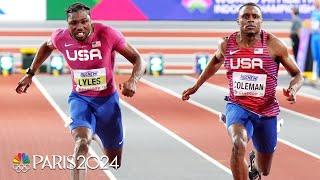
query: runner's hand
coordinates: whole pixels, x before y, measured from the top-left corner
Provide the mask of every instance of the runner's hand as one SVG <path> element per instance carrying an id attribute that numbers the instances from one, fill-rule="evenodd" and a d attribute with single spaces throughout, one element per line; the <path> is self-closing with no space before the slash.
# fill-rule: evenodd
<path id="1" fill-rule="evenodd" d="M 27 90 L 31 84 L 32 82 L 32 76 L 26 75 L 19 81 L 17 88 L 16 87 L 16 92 L 19 94 L 28 92 L 27 91 Z"/>
<path id="2" fill-rule="evenodd" d="M 287 98 L 287 102 L 288 101 L 292 104 L 294 104 L 296 101 L 296 91 L 294 89 L 290 88 L 287 89 L 283 88 L 283 92 L 284 96 L 288 97 Z"/>
<path id="3" fill-rule="evenodd" d="M 183 102 L 184 101 L 189 99 L 190 97 L 190 95 L 194 94 L 198 89 L 198 88 L 194 86 L 190 88 L 189 88 L 184 91 L 183 90 L 182 97 Z"/>
<path id="4" fill-rule="evenodd" d="M 123 83 L 121 83 L 119 84 L 119 88 L 124 96 L 129 97 L 133 97 L 134 93 L 135 95 L 136 89 L 136 82 L 133 80 L 129 79 L 129 80 Z"/>

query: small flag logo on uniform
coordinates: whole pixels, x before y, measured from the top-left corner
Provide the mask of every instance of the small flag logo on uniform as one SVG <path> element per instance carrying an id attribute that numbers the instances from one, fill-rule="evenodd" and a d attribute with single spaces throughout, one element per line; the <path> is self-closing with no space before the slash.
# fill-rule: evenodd
<path id="1" fill-rule="evenodd" d="M 254 50 L 254 54 L 263 54 L 263 48 L 255 48 Z"/>
<path id="2" fill-rule="evenodd" d="M 101 46 L 101 42 L 99 41 L 95 41 L 93 42 L 92 43 L 92 48 L 102 47 Z"/>

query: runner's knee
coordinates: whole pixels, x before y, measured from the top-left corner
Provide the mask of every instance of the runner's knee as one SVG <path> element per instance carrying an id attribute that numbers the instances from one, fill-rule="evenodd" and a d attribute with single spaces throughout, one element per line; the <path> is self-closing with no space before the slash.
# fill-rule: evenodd
<path id="1" fill-rule="evenodd" d="M 232 144 L 233 146 L 232 151 L 233 155 L 236 155 L 234 156 L 241 158 L 239 157 L 244 157 L 245 155 L 246 145 L 247 145 L 246 141 L 243 137 L 239 135 L 236 135 L 232 137 Z"/>

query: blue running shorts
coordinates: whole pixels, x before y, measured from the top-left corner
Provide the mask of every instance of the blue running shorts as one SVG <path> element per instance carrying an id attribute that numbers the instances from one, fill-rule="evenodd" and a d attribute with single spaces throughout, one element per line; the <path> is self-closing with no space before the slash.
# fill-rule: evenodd
<path id="1" fill-rule="evenodd" d="M 92 130 L 93 133 L 98 135 L 102 142 L 105 148 L 110 149 L 117 149 L 122 147 L 123 143 L 123 131 L 121 113 L 119 103 L 119 96 L 117 92 L 115 92 L 109 96 L 103 97 L 92 97 L 80 95 L 76 92 L 72 92 L 69 97 L 68 104 L 69 102 L 69 110 L 71 118 L 71 122 L 69 126 L 70 130 L 80 127 L 86 127 Z"/>
<path id="2" fill-rule="evenodd" d="M 263 153 L 272 153 L 275 151 L 277 142 L 277 116 L 269 117 L 265 117 L 252 112 L 246 109 L 239 105 L 232 103 L 228 103 L 226 106 L 226 124 L 228 129 L 232 124 L 242 124 L 246 128 L 249 139 L 252 139 L 253 144 L 257 151 Z"/>

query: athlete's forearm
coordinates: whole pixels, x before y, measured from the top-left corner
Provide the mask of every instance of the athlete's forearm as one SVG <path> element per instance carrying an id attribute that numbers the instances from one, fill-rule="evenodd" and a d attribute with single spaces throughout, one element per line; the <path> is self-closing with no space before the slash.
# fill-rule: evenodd
<path id="1" fill-rule="evenodd" d="M 294 93 L 295 94 L 297 93 L 303 84 L 304 80 L 303 76 L 301 72 L 298 73 L 292 77 L 291 82 L 290 80 L 289 88 L 287 89 L 292 89 L 292 90 Z"/>
<path id="2" fill-rule="evenodd" d="M 215 58 L 215 56 L 214 56 L 205 69 L 201 74 L 196 83 L 195 86 L 198 88 L 206 81 L 217 72 L 223 63 L 223 61 L 221 61 Z"/>
<path id="3" fill-rule="evenodd" d="M 133 67 L 132 73 L 130 79 L 134 81 L 134 82 L 138 82 L 139 80 L 143 75 L 146 69 L 146 64 L 142 57 L 139 55 L 138 55 L 133 62 L 134 62 Z"/>
<path id="4" fill-rule="evenodd" d="M 47 42 L 44 42 L 40 47 L 36 54 L 34 59 L 30 67 L 30 69 L 34 72 L 36 72 L 42 64 L 49 56 L 52 52 L 53 51 L 47 44 Z"/>

